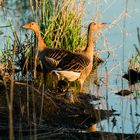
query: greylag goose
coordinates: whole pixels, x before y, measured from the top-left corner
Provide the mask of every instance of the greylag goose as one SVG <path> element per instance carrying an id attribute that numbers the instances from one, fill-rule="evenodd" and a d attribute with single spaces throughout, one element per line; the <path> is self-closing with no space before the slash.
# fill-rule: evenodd
<path id="1" fill-rule="evenodd" d="M 37 23 L 36 22 L 33 22 L 26 24 L 21 27 L 32 30 L 36 35 L 37 39 L 38 39 L 38 43 L 37 48 L 38 46 L 40 60 L 41 60 L 43 65 L 47 71 L 50 71 L 56 68 L 57 64 L 61 61 L 61 59 L 71 52 L 68 51 L 68 50 L 56 48 L 47 48 L 47 47 L 41 35 L 40 29 Z"/>
<path id="2" fill-rule="evenodd" d="M 63 57 L 57 66 L 58 67 L 51 72 L 54 72 L 58 77 L 58 79 L 62 78 L 66 78 L 69 81 L 75 81 L 75 80 L 79 81 L 80 85 L 80 92 L 82 91 L 84 82 L 85 80 L 89 75 L 92 69 L 93 64 L 94 46 L 95 44 L 93 42 L 93 37 L 92 35 L 94 31 L 95 35 L 98 35 L 96 34 L 98 30 L 105 27 L 107 25 L 104 23 L 98 23 L 93 22 L 88 25 L 87 41 L 87 45 L 84 51 L 83 51 L 79 53 L 70 53 Z"/>

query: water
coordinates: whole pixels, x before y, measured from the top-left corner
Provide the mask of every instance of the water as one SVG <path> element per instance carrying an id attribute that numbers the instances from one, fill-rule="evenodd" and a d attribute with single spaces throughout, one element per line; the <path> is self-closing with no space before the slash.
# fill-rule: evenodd
<path id="1" fill-rule="evenodd" d="M 136 29 L 140 24 L 139 15 L 140 17 L 140 2 L 137 0 L 129 0 L 127 8 L 126 4 L 126 0 L 100 0 L 96 1 L 90 0 L 86 0 L 85 11 L 85 15 L 83 18 L 83 24 L 88 25 L 92 21 L 95 16 L 96 11 L 98 11 L 98 22 L 105 22 L 109 23 L 107 28 L 103 30 L 102 35 L 99 40 L 97 44 L 97 49 L 105 51 L 99 54 L 106 62 L 98 68 L 98 75 L 99 79 L 100 87 L 93 85 L 93 74 L 89 77 L 85 84 L 85 90 L 94 94 L 98 96 L 103 96 L 99 102 L 102 104 L 98 105 L 97 106 L 97 102 L 93 102 L 97 108 L 108 109 L 114 109 L 121 115 L 112 117 L 107 120 L 102 121 L 102 127 L 104 131 L 115 132 L 136 133 L 134 132 L 140 133 L 140 128 L 137 126 L 140 122 L 140 116 L 135 114 L 140 114 L 140 98 L 135 98 L 136 94 L 131 95 L 127 97 L 121 97 L 113 94 L 123 89 L 129 89 L 128 82 L 122 79 L 121 77 L 126 70 L 127 72 L 128 64 L 128 60 L 131 56 L 135 54 L 135 50 L 133 46 L 134 42 L 138 45 Z M 23 4 L 22 2 L 14 0 L 7 0 L 4 9 L 0 8 L 0 27 L 3 26 L 8 25 L 11 23 L 21 38 L 21 40 L 25 37 L 22 31 L 21 26 L 26 22 L 32 20 L 32 14 L 29 2 Z M 1 33 L 0 38 L 1 43 L 0 46 L 3 50 L 4 46 L 5 41 L 6 43 L 7 36 L 12 35 L 11 28 L 7 27 L 8 28 L 0 28 Z M 116 119 L 116 126 L 113 127 L 112 121 Z M 97 123 L 97 130 L 101 130 L 101 129 Z M 109 52 L 109 58 L 107 52 Z M 123 87 L 121 86 L 123 81 Z"/>
<path id="2" fill-rule="evenodd" d="M 136 94 L 131 95 L 127 97 L 121 97 L 113 94 L 123 89 L 130 89 L 127 81 L 120 77 L 127 71 L 128 67 L 128 59 L 136 53 L 133 44 L 137 44 L 138 47 L 137 33 L 136 29 L 140 24 L 140 20 L 137 19 L 140 15 L 140 1 L 132 1 L 134 0 L 129 1 L 126 7 L 126 0 L 100 1 L 98 7 L 94 7 L 96 1 L 88 0 L 86 7 L 86 13 L 87 17 L 84 17 L 87 19 L 85 23 L 92 21 L 95 14 L 96 9 L 100 10 L 99 11 L 100 17 L 99 21 L 102 22 L 108 22 L 106 23 L 112 22 L 108 26 L 108 28 L 103 31 L 103 37 L 99 41 L 97 45 L 97 49 L 106 50 L 110 50 L 110 56 L 111 57 L 107 58 L 107 52 L 99 54 L 106 60 L 106 64 L 102 65 L 98 70 L 98 75 L 102 80 L 100 88 L 92 85 L 88 88 L 94 95 L 101 96 L 105 97 L 98 102 L 102 103 L 96 108 L 110 109 L 114 109 L 121 115 L 112 117 L 107 120 L 102 121 L 102 127 L 104 131 L 115 132 L 136 133 L 134 132 L 140 133 L 139 122 L 140 124 L 140 116 L 135 114 L 140 114 L 140 99 L 139 97 L 135 99 Z M 116 119 L 116 126 L 113 127 L 113 118 Z M 97 130 L 101 130 L 100 126 L 97 123 Z M 93 102 L 93 104 L 97 104 L 97 102 Z M 102 41 L 106 39 L 105 43 Z M 123 81 L 123 87 L 121 86 Z M 139 85 L 137 90 L 139 91 Z"/>

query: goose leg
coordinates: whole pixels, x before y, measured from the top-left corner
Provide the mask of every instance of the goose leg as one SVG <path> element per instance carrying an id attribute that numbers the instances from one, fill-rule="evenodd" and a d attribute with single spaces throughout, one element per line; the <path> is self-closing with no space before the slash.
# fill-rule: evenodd
<path id="1" fill-rule="evenodd" d="M 84 91 L 83 90 L 83 83 L 85 82 L 81 81 L 80 82 L 80 92 Z"/>

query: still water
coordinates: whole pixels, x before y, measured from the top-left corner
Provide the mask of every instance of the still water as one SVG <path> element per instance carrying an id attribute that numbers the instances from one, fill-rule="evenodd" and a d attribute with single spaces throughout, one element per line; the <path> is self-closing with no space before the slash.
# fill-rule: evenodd
<path id="1" fill-rule="evenodd" d="M 98 67 L 98 77 L 100 86 L 98 87 L 93 84 L 93 75 L 91 74 L 85 84 L 85 91 L 90 92 L 95 95 L 104 97 L 97 102 L 92 102 L 97 108 L 108 109 L 112 109 L 116 110 L 116 113 L 121 114 L 118 116 L 114 116 L 115 118 L 112 117 L 107 120 L 101 122 L 102 128 L 104 131 L 115 132 L 135 133 L 140 133 L 140 127 L 139 129 L 140 119 L 140 97 L 135 98 L 136 94 L 131 95 L 127 97 L 121 97 L 113 94 L 123 89 L 130 89 L 127 81 L 120 77 L 127 71 L 128 65 L 128 59 L 136 53 L 133 44 L 138 44 L 136 27 L 140 27 L 140 19 L 139 21 L 140 13 L 140 1 L 138 0 L 86 0 L 85 7 L 85 15 L 83 18 L 83 25 L 87 25 L 97 16 L 99 22 L 104 22 L 108 23 L 108 27 L 102 31 L 101 36 L 97 44 L 96 49 L 103 51 L 98 53 L 105 61 L 105 63 Z M 0 6 L 0 48 L 4 48 L 4 43 L 8 35 L 12 36 L 11 27 L 2 28 L 3 26 L 12 24 L 14 29 L 15 29 L 21 38 L 22 41 L 23 37 L 23 33 L 21 27 L 24 23 L 32 20 L 32 15 L 31 8 L 28 1 L 24 3 L 20 1 L 16 0 L 7 0 L 3 8 Z M 112 120 L 116 120 L 116 125 L 113 126 Z M 97 123 L 97 130 L 101 130 L 101 129 Z M 94 14 L 98 12 L 98 15 Z M 137 90 L 139 91 L 139 87 Z"/>
<path id="2" fill-rule="evenodd" d="M 102 34 L 102 38 L 98 41 L 97 45 L 97 49 L 106 50 L 102 53 L 99 53 L 104 59 L 106 63 L 102 65 L 98 69 L 98 76 L 101 82 L 100 83 L 101 86 L 99 88 L 91 84 L 90 85 L 87 90 L 90 90 L 94 95 L 101 96 L 105 97 L 98 102 L 102 103 L 98 106 L 96 101 L 92 103 L 98 107 L 96 108 L 111 109 L 115 109 L 117 113 L 121 115 L 112 117 L 108 120 L 102 121 L 102 129 L 106 131 L 113 132 L 140 133 L 140 127 L 139 129 L 140 121 L 140 97 L 134 98 L 137 96 L 134 94 L 127 97 L 121 97 L 113 94 L 123 89 L 128 89 L 129 91 L 131 87 L 128 86 L 128 82 L 124 79 L 123 80 L 121 76 L 127 71 L 128 67 L 128 60 L 136 53 L 133 44 L 137 44 L 139 47 L 137 37 L 137 27 L 140 27 L 140 19 L 139 21 L 140 13 L 140 1 L 129 0 L 127 4 L 127 0 L 112 0 L 114 1 L 109 0 L 95 1 L 89 0 L 86 4 L 85 10 L 86 12 L 84 21 L 87 21 L 84 23 L 88 23 L 96 16 L 94 11 L 99 11 L 100 21 L 109 23 L 108 28 L 104 30 Z M 137 92 L 140 92 L 140 85 L 137 85 Z M 97 124 L 97 129 L 100 130 L 99 124 Z M 108 55 L 107 51 L 109 51 L 109 58 L 106 56 Z M 88 79 L 92 81 L 92 77 Z M 113 127 L 113 119 L 115 123 Z"/>

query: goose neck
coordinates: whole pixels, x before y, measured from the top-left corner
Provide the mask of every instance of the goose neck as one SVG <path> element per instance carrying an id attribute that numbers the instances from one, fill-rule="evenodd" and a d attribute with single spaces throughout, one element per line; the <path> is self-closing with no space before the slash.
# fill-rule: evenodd
<path id="1" fill-rule="evenodd" d="M 38 40 L 38 50 L 41 52 L 45 50 L 46 48 L 46 44 L 45 44 L 40 32 L 35 32 L 36 36 Z"/>
<path id="2" fill-rule="evenodd" d="M 91 59 L 93 58 L 94 50 L 93 35 L 92 37 L 93 33 L 93 30 L 92 32 L 89 28 L 87 38 L 87 45 L 85 49 L 85 55 Z"/>

